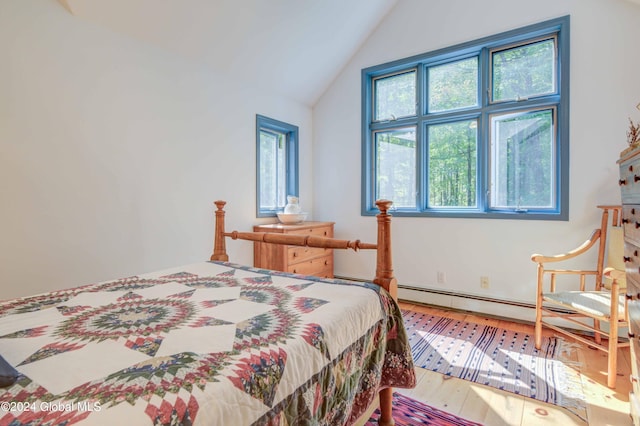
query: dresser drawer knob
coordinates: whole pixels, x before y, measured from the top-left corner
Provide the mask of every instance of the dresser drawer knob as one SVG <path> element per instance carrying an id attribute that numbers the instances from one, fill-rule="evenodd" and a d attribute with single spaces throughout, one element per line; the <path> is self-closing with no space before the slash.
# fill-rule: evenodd
<path id="1" fill-rule="evenodd" d="M 628 333 L 628 338 L 630 339 L 634 339 L 635 337 L 635 333 L 629 332 Z"/>
<path id="2" fill-rule="evenodd" d="M 631 214 L 634 215 L 635 215 L 635 208 L 632 208 L 631 210 Z"/>
<path id="3" fill-rule="evenodd" d="M 329 261 L 327 260 L 325 260 L 324 263 L 325 266 L 328 266 L 329 265 Z"/>
<path id="4" fill-rule="evenodd" d="M 635 227 L 636 229 L 640 228 L 640 223 L 636 221 L 635 223 Z"/>
<path id="5" fill-rule="evenodd" d="M 622 186 L 626 185 L 626 179 L 620 179 L 619 181 L 619 185 Z"/>
<path id="6" fill-rule="evenodd" d="M 640 181 L 640 176 L 636 175 L 634 175 L 634 182 L 636 182 Z"/>
<path id="7" fill-rule="evenodd" d="M 629 165 L 628 169 L 630 173 L 631 172 L 633 171 L 633 165 Z"/>
<path id="8" fill-rule="evenodd" d="M 622 223 L 625 224 L 629 223 L 630 222 L 629 219 L 625 218 L 622 218 Z"/>
<path id="9" fill-rule="evenodd" d="M 298 253 L 297 252 L 293 252 L 293 257 L 298 257 Z"/>
<path id="10" fill-rule="evenodd" d="M 631 261 L 631 257 L 623 256 L 623 260 L 626 264 L 626 262 L 630 262 Z"/>
<path id="11" fill-rule="evenodd" d="M 628 293 L 626 293 L 625 296 L 626 299 L 629 300 L 633 300 L 633 295 Z"/>

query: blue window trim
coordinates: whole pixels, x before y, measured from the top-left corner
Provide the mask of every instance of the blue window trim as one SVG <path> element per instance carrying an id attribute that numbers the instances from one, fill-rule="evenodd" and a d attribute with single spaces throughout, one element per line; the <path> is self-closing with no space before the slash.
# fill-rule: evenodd
<path id="1" fill-rule="evenodd" d="M 376 130 L 415 126 L 417 134 L 417 168 L 418 210 L 394 209 L 394 216 L 421 217 L 489 218 L 537 220 L 569 220 L 569 81 L 570 15 L 562 17 L 446 48 L 367 68 L 362 70 L 362 178 L 361 215 L 376 215 L 375 200 L 375 154 L 373 134 Z M 425 165 L 427 160 L 426 147 L 423 137 L 428 120 L 433 120 L 426 111 L 426 67 L 454 59 L 463 59 L 477 55 L 479 59 L 479 89 L 478 97 L 481 107 L 469 109 L 468 116 L 459 110 L 452 112 L 460 118 L 477 118 L 479 122 L 478 145 L 477 208 L 427 209 L 427 174 Z M 543 108 L 554 108 L 556 120 L 556 157 L 555 208 L 547 210 L 520 212 L 513 210 L 489 210 L 487 197 L 489 184 L 490 131 L 489 120 L 492 114 Z M 489 102 L 490 75 L 489 68 L 490 52 L 497 48 L 548 36 L 556 36 L 558 53 L 557 90 L 555 94 L 519 101 Z M 375 78 L 395 73 L 400 73 L 411 69 L 417 69 L 417 116 L 399 118 L 391 123 L 373 121 L 373 82 Z M 438 114 L 438 118 L 447 119 L 446 114 Z"/>
<path id="2" fill-rule="evenodd" d="M 298 150 L 298 143 L 299 129 L 297 126 L 257 114 L 256 115 L 256 217 L 273 217 L 283 208 L 269 209 L 260 209 L 260 133 L 261 129 L 269 130 L 286 134 L 286 195 L 299 196 Z"/>

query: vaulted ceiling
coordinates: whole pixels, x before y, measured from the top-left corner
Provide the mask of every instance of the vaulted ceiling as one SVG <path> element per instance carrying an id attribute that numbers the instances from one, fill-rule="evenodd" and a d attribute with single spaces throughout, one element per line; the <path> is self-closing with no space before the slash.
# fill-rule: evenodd
<path id="1" fill-rule="evenodd" d="M 144 41 L 210 67 L 218 76 L 233 75 L 250 84 L 270 90 L 307 105 L 312 106 L 378 24 L 395 4 L 397 0 L 174 0 L 58 0 L 75 16 Z"/>
<path id="2" fill-rule="evenodd" d="M 399 0 L 57 0 L 76 16 L 138 39 L 210 67 L 218 76 L 233 75 L 244 80 L 250 85 L 267 89 L 310 106 L 314 104 L 374 29 Z M 626 0 L 639 5 L 640 0 Z"/>

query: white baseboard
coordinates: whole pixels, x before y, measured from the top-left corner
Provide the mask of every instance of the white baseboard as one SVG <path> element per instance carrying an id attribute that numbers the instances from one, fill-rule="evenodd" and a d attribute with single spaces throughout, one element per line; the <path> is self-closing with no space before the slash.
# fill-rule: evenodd
<path id="1" fill-rule="evenodd" d="M 488 298 L 475 295 L 451 293 L 433 289 L 419 288 L 399 286 L 398 291 L 398 298 L 401 300 L 438 306 L 460 310 L 468 311 L 534 323 L 535 319 L 535 304 L 528 304 L 520 302 Z"/>
<path id="2" fill-rule="evenodd" d="M 398 285 L 398 299 L 409 302 L 413 302 L 484 314 L 531 323 L 535 323 L 535 300 L 532 304 L 501 299 L 497 299 L 471 294 L 457 293 L 436 289 L 412 287 L 403 285 Z M 354 281 L 368 281 L 366 280 L 342 276 L 334 276 L 336 278 Z"/>

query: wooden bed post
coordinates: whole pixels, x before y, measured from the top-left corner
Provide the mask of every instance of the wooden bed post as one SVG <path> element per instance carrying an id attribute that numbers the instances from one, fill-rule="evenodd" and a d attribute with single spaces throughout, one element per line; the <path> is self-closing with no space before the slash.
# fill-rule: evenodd
<path id="1" fill-rule="evenodd" d="M 397 281 L 393 274 L 391 242 L 391 231 L 390 227 L 391 219 L 391 215 L 387 213 L 393 202 L 387 200 L 377 200 L 376 204 L 380 212 L 377 216 L 378 231 L 377 242 L 376 275 L 373 282 L 381 286 L 388 291 L 395 301 L 397 299 Z M 393 388 L 386 388 L 379 391 L 380 416 L 378 424 L 384 426 L 391 426 L 395 425 L 392 406 L 393 400 Z"/>
<path id="2" fill-rule="evenodd" d="M 393 274 L 391 242 L 391 230 L 390 226 L 391 220 L 391 216 L 388 211 L 392 204 L 392 201 L 386 200 L 377 200 L 376 204 L 380 212 L 377 216 L 378 231 L 377 242 L 376 275 L 373 282 L 381 286 L 387 290 L 396 301 L 397 299 L 397 281 Z"/>
<path id="3" fill-rule="evenodd" d="M 224 208 L 226 201 L 218 200 L 213 202 L 217 208 L 215 212 L 215 228 L 214 247 L 214 251 L 210 258 L 213 261 L 229 261 L 228 254 L 226 253 L 225 236 L 225 213 Z"/>

